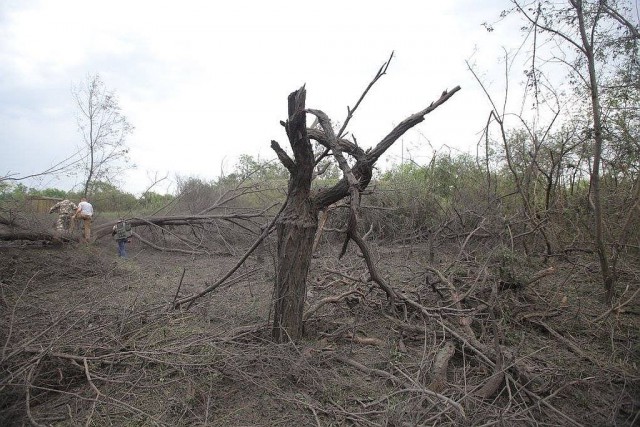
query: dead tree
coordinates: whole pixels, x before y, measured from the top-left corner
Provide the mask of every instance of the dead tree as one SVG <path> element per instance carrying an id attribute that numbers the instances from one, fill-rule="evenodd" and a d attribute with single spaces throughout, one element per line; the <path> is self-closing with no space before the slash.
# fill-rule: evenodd
<path id="1" fill-rule="evenodd" d="M 287 199 L 282 213 L 276 222 L 278 262 L 274 296 L 274 317 L 272 336 L 278 342 L 301 338 L 303 331 L 303 311 L 306 292 L 306 281 L 312 256 L 314 238 L 318 225 L 318 215 L 321 210 L 350 195 L 351 211 L 343 253 L 349 240 L 353 240 L 363 252 L 374 281 L 384 289 L 389 298 L 393 298 L 393 290 L 380 279 L 376 280 L 375 267 L 367 255 L 367 248 L 357 232 L 357 216 L 360 194 L 369 184 L 376 161 L 407 131 L 424 120 L 424 116 L 445 102 L 459 90 L 459 85 L 450 91 L 444 91 L 439 98 L 424 109 L 410 116 L 399 124 L 373 148 L 366 151 L 362 150 L 356 143 L 343 138 L 344 131 L 355 110 L 373 85 L 386 71 L 390 61 L 386 61 L 353 108 L 348 110 L 348 116 L 339 132 L 335 133 L 327 116 L 321 110 L 312 110 L 305 107 L 306 89 L 302 87 L 288 96 L 288 120 L 283 123 L 293 154 L 293 158 L 288 155 L 275 140 L 270 145 L 290 174 Z M 342 179 L 332 187 L 312 191 L 311 186 L 314 168 L 330 152 L 343 173 Z M 315 115 L 323 130 L 306 128 L 306 114 Z M 311 139 L 316 141 L 326 149 L 317 159 L 314 155 Z M 352 158 L 353 167 L 346 161 L 345 154 Z"/>

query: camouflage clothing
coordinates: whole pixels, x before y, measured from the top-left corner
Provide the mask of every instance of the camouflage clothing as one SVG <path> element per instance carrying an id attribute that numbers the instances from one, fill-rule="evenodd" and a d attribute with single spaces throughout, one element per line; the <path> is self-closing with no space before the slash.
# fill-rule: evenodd
<path id="1" fill-rule="evenodd" d="M 131 224 L 122 219 L 121 218 L 114 226 L 112 230 L 112 234 L 116 240 L 126 240 L 132 236 L 132 229 Z"/>
<path id="2" fill-rule="evenodd" d="M 118 244 L 118 253 L 120 257 L 126 258 L 126 251 L 125 244 L 129 242 L 129 238 L 133 235 L 132 234 L 131 224 L 127 222 L 123 219 L 120 219 L 114 226 L 112 230 L 112 234 L 115 238 Z"/>
<path id="3" fill-rule="evenodd" d="M 66 199 L 57 203 L 50 209 L 49 213 L 57 212 L 62 215 L 62 214 L 67 215 L 73 215 L 77 209 L 77 207 L 74 203 L 67 199 Z"/>
<path id="4" fill-rule="evenodd" d="M 49 213 L 58 212 L 58 217 L 55 226 L 56 230 L 60 232 L 65 231 L 72 229 L 73 223 L 73 216 L 77 208 L 75 204 L 69 200 L 65 199 L 57 203 L 50 209 Z"/>

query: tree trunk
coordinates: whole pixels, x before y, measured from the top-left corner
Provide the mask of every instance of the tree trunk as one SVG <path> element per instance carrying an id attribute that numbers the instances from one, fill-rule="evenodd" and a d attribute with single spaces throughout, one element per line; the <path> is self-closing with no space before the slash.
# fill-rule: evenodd
<path id="1" fill-rule="evenodd" d="M 289 95 L 288 102 L 289 117 L 285 125 L 295 160 L 291 159 L 274 140 L 271 145 L 290 172 L 289 186 L 286 205 L 279 220 L 276 224 L 278 241 L 278 263 L 274 295 L 274 318 L 272 335 L 276 343 L 299 339 L 303 332 L 303 312 L 306 293 L 306 280 L 312 255 L 313 242 L 318 222 L 318 210 L 310 198 L 311 181 L 314 168 L 314 154 L 307 134 L 305 108 L 306 90 L 302 88 Z"/>
<path id="2" fill-rule="evenodd" d="M 312 256 L 313 244 L 318 224 L 317 219 L 317 211 L 307 203 L 302 206 L 292 206 L 283 213 L 283 217 L 278 221 L 277 226 L 278 248 L 277 246 L 278 265 L 274 297 L 274 319 L 272 335 L 276 342 L 284 342 L 301 338 L 303 333 L 303 315 L 306 292 L 306 280 Z"/>
<path id="3" fill-rule="evenodd" d="M 594 212 L 595 232 L 595 246 L 600 264 L 604 287 L 606 292 L 605 298 L 607 303 L 611 303 L 614 293 L 616 279 L 610 269 L 604 234 L 604 218 L 602 206 L 602 198 L 600 184 L 600 168 L 602 152 L 604 146 L 599 95 L 599 89 L 595 67 L 595 55 L 594 48 L 588 37 L 581 0 L 573 1 L 573 5 L 576 10 L 582 43 L 587 61 L 593 118 L 594 134 L 594 146 L 593 165 L 591 173 L 591 191 L 590 200 Z M 597 22 L 593 22 L 592 26 L 597 27 Z"/>

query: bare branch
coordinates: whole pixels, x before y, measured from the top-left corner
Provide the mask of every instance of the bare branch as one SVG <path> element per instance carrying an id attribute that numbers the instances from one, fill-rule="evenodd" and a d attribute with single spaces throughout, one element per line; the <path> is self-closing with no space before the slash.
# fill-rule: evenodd
<path id="1" fill-rule="evenodd" d="M 606 1 L 600 2 L 606 13 L 621 24 L 626 27 L 629 32 L 631 33 L 632 37 L 636 39 L 640 39 L 640 33 L 636 25 L 635 25 L 629 21 L 622 15 L 616 10 L 611 7 Z"/>
<path id="2" fill-rule="evenodd" d="M 585 47 L 580 44 L 567 35 L 559 31 L 547 26 L 540 24 L 537 20 L 532 18 L 517 1 L 513 1 L 513 3 L 516 7 L 531 24 L 534 25 L 543 30 L 556 35 L 568 42 L 584 54 L 586 54 Z"/>
<path id="3" fill-rule="evenodd" d="M 273 140 L 271 142 L 271 147 L 276 153 L 278 157 L 281 162 L 287 169 L 291 174 L 295 174 L 296 170 L 296 164 L 280 146 L 277 141 Z"/>
<path id="4" fill-rule="evenodd" d="M 441 95 L 439 99 L 433 102 L 426 108 L 406 119 L 398 125 L 374 148 L 368 151 L 359 159 L 351 170 L 362 189 L 366 188 L 371 179 L 373 166 L 382 154 L 393 145 L 393 143 L 407 131 L 424 120 L 424 116 L 430 113 L 445 102 L 461 89 L 457 86 L 450 91 L 444 91 Z M 349 181 L 344 177 L 342 180 L 330 188 L 320 190 L 314 197 L 314 203 L 320 208 L 328 206 L 340 200 L 349 194 Z"/>
<path id="5" fill-rule="evenodd" d="M 385 75 L 394 54 L 394 52 L 392 52 L 389 58 L 381 67 L 378 71 L 373 79 L 368 85 L 358 100 L 353 108 L 347 107 L 348 114 L 341 128 L 337 134 L 337 138 L 341 138 L 343 135 L 346 128 L 354 113 L 357 109 L 369 91 L 373 86 L 381 77 Z"/>
<path id="6" fill-rule="evenodd" d="M 426 108 L 414 114 L 403 121 L 399 124 L 374 148 L 367 154 L 367 161 L 374 164 L 383 153 L 399 138 L 407 131 L 421 122 L 424 121 L 426 115 L 430 113 L 451 98 L 454 94 L 460 90 L 460 86 L 456 86 L 450 91 L 445 90 L 437 100 L 433 102 Z"/>

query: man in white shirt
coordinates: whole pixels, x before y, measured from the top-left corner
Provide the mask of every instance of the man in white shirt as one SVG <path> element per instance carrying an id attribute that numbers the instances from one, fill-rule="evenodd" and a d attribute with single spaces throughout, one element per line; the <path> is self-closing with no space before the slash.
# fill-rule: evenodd
<path id="1" fill-rule="evenodd" d="M 91 204 L 83 197 L 78 205 L 75 217 L 83 220 L 84 230 L 84 239 L 87 244 L 90 240 L 91 229 L 91 225 L 93 213 L 93 208 Z"/>

